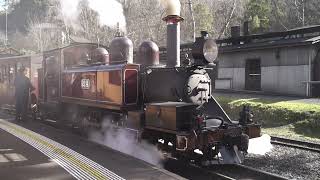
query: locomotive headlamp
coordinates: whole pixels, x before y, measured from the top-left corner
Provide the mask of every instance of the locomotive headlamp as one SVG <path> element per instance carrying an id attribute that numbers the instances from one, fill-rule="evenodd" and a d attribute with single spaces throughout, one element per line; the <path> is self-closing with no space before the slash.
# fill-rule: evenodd
<path id="1" fill-rule="evenodd" d="M 208 63 L 212 63 L 216 60 L 218 53 L 218 49 L 216 44 L 214 40 L 212 39 L 208 39 L 204 42 L 203 49 L 203 54 L 205 59 Z"/>
<path id="2" fill-rule="evenodd" d="M 208 37 L 207 33 L 202 32 L 202 37 L 197 38 L 196 41 L 193 46 L 192 51 L 192 55 L 195 60 L 196 65 L 197 64 L 204 65 L 211 63 L 212 63 L 216 60 L 218 53 L 218 48 L 216 43 L 214 39 Z"/>

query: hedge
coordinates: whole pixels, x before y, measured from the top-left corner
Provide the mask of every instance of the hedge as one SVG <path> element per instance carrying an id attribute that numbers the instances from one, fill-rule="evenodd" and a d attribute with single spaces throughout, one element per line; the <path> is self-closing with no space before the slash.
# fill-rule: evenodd
<path id="1" fill-rule="evenodd" d="M 309 104 L 297 102 L 281 101 L 280 102 L 269 100 L 263 100 L 255 98 L 249 99 L 234 99 L 229 97 L 221 96 L 216 97 L 217 100 L 232 119 L 239 119 L 239 113 L 244 105 L 249 105 L 254 115 L 254 120 L 259 122 L 266 127 L 278 126 L 290 124 L 295 123 L 301 127 L 310 126 L 319 129 L 320 127 L 320 105 L 314 104 Z"/>

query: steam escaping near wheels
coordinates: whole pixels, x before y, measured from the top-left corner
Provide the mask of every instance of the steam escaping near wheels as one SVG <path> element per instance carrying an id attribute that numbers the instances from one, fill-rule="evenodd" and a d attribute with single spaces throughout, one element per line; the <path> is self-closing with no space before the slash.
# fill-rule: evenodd
<path id="1" fill-rule="evenodd" d="M 264 155 L 272 150 L 273 147 L 271 143 L 271 137 L 269 135 L 265 134 L 260 137 L 251 139 L 249 141 L 248 153 L 253 154 L 260 155 Z"/>
<path id="2" fill-rule="evenodd" d="M 95 129 L 94 131 L 93 129 L 89 131 L 88 136 L 89 140 L 93 141 L 102 145 L 104 145 L 110 148 L 121 152 L 142 160 L 159 167 L 162 167 L 162 162 L 164 159 L 163 153 L 158 150 L 156 146 L 150 144 L 144 141 L 138 142 L 135 133 L 125 128 L 121 128 L 111 123 L 112 119 L 108 118 L 104 118 L 103 123 L 103 127 L 99 130 Z"/>

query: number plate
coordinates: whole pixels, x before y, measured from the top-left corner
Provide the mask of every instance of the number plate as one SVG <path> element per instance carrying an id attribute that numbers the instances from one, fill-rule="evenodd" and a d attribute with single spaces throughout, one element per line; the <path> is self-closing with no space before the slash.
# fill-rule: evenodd
<path id="1" fill-rule="evenodd" d="M 83 89 L 87 89 L 85 90 L 90 89 L 90 79 L 82 79 L 81 82 L 81 88 Z"/>

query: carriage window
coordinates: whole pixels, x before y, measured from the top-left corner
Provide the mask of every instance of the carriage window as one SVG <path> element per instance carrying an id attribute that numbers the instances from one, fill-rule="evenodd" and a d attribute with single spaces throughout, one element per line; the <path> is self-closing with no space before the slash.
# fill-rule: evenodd
<path id="1" fill-rule="evenodd" d="M 76 51 L 72 52 L 68 51 L 64 52 L 64 65 L 66 68 L 82 66 L 87 66 L 91 60 L 91 58 L 89 54 L 86 49 L 83 49 L 83 51 Z"/>
<path id="2" fill-rule="evenodd" d="M 6 82 L 7 82 L 7 67 L 5 64 L 3 67 L 3 81 Z"/>
<path id="3" fill-rule="evenodd" d="M 110 71 L 109 74 L 109 83 L 111 84 L 120 86 L 121 84 L 121 71 L 117 70 L 113 71 Z"/>
<path id="4" fill-rule="evenodd" d="M 14 65 L 10 65 L 9 68 L 10 66 L 9 71 L 9 82 L 12 86 L 14 84 L 15 72 L 15 70 Z"/>
<path id="5" fill-rule="evenodd" d="M 4 66 L 1 66 L 0 73 L 0 83 L 3 83 L 3 76 Z"/>
<path id="6" fill-rule="evenodd" d="M 72 52 L 64 52 L 64 66 L 67 67 L 71 67 L 74 63 L 75 65 L 75 60 L 73 55 Z"/>
<path id="7" fill-rule="evenodd" d="M 4 66 L 1 66 L 0 73 L 0 82 L 3 83 L 4 78 L 3 75 L 4 77 L 3 71 L 4 73 Z"/>
<path id="8" fill-rule="evenodd" d="M 5 82 L 5 72 L 6 74 L 5 70 L 5 66 L 3 65 L 1 66 L 0 77 L 0 82 L 3 83 Z"/>
<path id="9" fill-rule="evenodd" d="M 97 47 L 94 45 L 83 45 L 81 46 L 71 47 L 67 49 L 63 50 L 63 55 L 64 67 L 66 68 L 70 68 L 82 66 L 91 66 L 92 64 L 92 53 Z"/>

